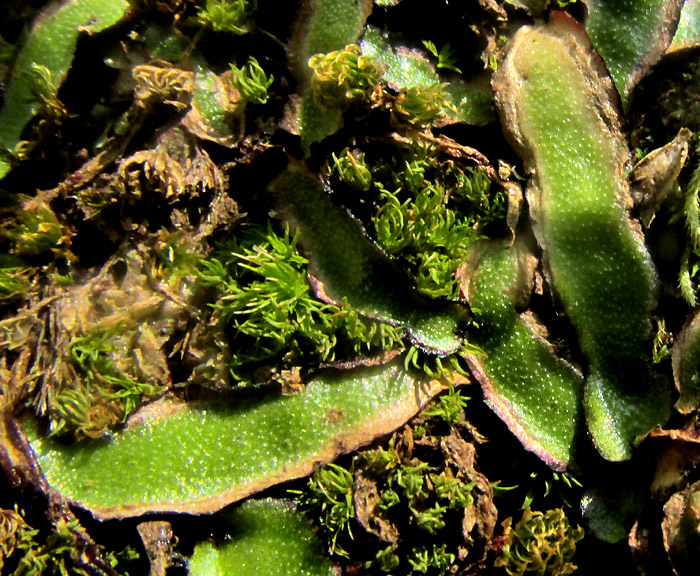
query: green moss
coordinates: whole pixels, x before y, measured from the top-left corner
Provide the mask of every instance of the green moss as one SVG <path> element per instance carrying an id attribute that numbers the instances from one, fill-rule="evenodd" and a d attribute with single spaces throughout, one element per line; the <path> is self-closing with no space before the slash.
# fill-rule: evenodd
<path id="1" fill-rule="evenodd" d="M 350 525 L 355 516 L 354 495 L 355 484 L 352 472 L 338 465 L 332 463 L 327 466 L 317 468 L 309 479 L 305 491 L 298 493 L 297 499 L 307 510 L 316 510 L 320 515 L 320 523 L 329 542 L 328 552 L 348 557 L 347 552 L 337 545 L 337 538 L 348 535 L 352 535 Z"/>
<path id="2" fill-rule="evenodd" d="M 463 410 L 467 407 L 467 402 L 470 398 L 463 396 L 460 390 L 450 386 L 447 393 L 440 396 L 427 410 L 423 412 L 423 416 L 429 418 L 439 418 L 449 426 L 454 426 L 461 422 L 463 417 Z M 452 495 L 452 490 L 442 485 L 436 485 L 436 491 L 440 494 L 444 491 L 448 492 Z M 460 497 L 455 492 L 455 498 Z"/>
<path id="3" fill-rule="evenodd" d="M 443 357 L 456 351 L 463 345 L 459 331 L 469 317 L 468 312 L 456 303 L 446 301 L 430 300 L 417 293 L 404 276 L 384 254 L 365 236 L 355 220 L 329 198 L 318 180 L 301 166 L 291 165 L 272 187 L 281 215 L 298 227 L 301 243 L 311 254 L 311 270 L 319 282 L 323 293 L 329 300 L 340 302 L 344 299 L 359 313 L 393 324 L 405 326 L 413 343 Z"/>
<path id="4" fill-rule="evenodd" d="M 513 526 L 513 518 L 508 518 L 503 522 L 504 532 L 503 537 L 505 543 L 500 555 L 493 564 L 497 567 L 502 567 L 512 576 L 520 576 L 527 574 L 541 576 L 573 574 L 577 568 L 571 561 L 576 551 L 576 543 L 584 537 L 584 530 L 580 527 L 572 528 L 562 509 L 549 510 L 545 512 L 533 511 L 528 507 L 523 513 L 522 518 Z"/>
<path id="5" fill-rule="evenodd" d="M 434 84 L 428 87 L 410 87 L 399 93 L 394 103 L 393 112 L 398 121 L 417 127 L 432 125 L 445 116 L 451 105 L 449 95 L 445 90 L 446 84 Z"/>
<path id="6" fill-rule="evenodd" d="M 308 64 L 313 71 L 310 80 L 310 84 L 316 104 L 325 109 L 339 108 L 344 109 L 352 104 L 367 103 L 378 81 L 380 71 L 378 66 L 371 57 L 362 54 L 358 45 L 352 44 L 341 49 L 324 54 L 315 54 L 309 59 Z"/>
<path id="7" fill-rule="evenodd" d="M 80 375 L 74 387 L 55 388 L 46 411 L 50 421 L 50 434 L 72 433 L 78 438 L 90 437 L 95 438 L 103 437 L 125 420 L 144 400 L 151 399 L 164 393 L 166 388 L 155 383 L 138 381 L 129 372 L 119 368 L 114 361 L 114 353 L 119 343 L 120 330 L 105 332 L 96 330 L 74 338 L 68 348 L 74 367 Z"/>
<path id="8" fill-rule="evenodd" d="M 331 174 L 337 174 L 341 181 L 356 192 L 367 192 L 371 186 L 372 180 L 372 176 L 370 171 L 366 164 L 364 153 L 358 150 L 351 150 L 346 148 L 337 156 L 332 154 L 333 163 L 331 169 Z"/>
<path id="9" fill-rule="evenodd" d="M 216 32 L 223 32 L 238 35 L 242 35 L 250 31 L 253 25 L 251 17 L 257 6 L 256 0 L 206 0 L 205 4 L 198 12 L 198 19 L 201 24 L 210 28 Z"/>
<path id="10" fill-rule="evenodd" d="M 298 235 L 291 237 L 288 230 L 282 235 L 277 235 L 269 224 L 267 229 L 256 226 L 247 226 L 241 235 L 219 245 L 213 257 L 202 262 L 200 281 L 206 286 L 216 288 L 219 295 L 213 306 L 218 310 L 223 324 L 231 333 L 231 348 L 234 352 L 230 364 L 231 373 L 239 384 L 248 384 L 267 380 L 273 368 L 276 372 L 300 367 L 307 368 L 322 362 L 346 359 L 354 355 L 375 353 L 401 345 L 403 334 L 400 328 L 359 316 L 347 303 L 340 306 L 322 302 L 313 295 L 307 276 L 308 261 L 297 250 Z"/>
<path id="11" fill-rule="evenodd" d="M 457 298 L 460 292 L 456 282 L 456 271 L 468 251 L 469 245 L 481 236 L 476 222 L 484 227 L 503 218 L 505 211 L 504 195 L 494 187 L 483 171 L 476 169 L 464 169 L 455 163 L 446 162 L 438 170 L 439 160 L 435 155 L 408 155 L 391 167 L 393 179 L 383 178 L 385 184 L 377 182 L 380 193 L 377 203 L 378 209 L 374 218 L 374 226 L 377 242 L 386 252 L 400 261 L 420 292 L 431 297 Z M 395 192 L 387 187 L 396 185 Z"/>
<path id="12" fill-rule="evenodd" d="M 64 236 L 64 231 L 56 215 L 47 203 L 40 197 L 36 199 L 28 199 L 18 208 L 15 223 L 5 232 L 13 244 L 13 252 L 22 255 L 38 255 L 53 251 L 58 252 L 61 245 L 69 239 Z"/>
<path id="13" fill-rule="evenodd" d="M 0 303 L 17 300 L 23 297 L 30 289 L 30 282 L 31 270 L 18 258 L 7 255 L 0 255 Z"/>
<path id="14" fill-rule="evenodd" d="M 103 570 L 104 565 L 100 566 L 101 561 L 96 558 L 104 555 L 112 568 L 123 569 L 124 563 L 138 558 L 138 554 L 130 546 L 119 552 L 106 552 L 100 547 L 90 543 L 94 548 L 89 555 L 83 552 L 89 545 L 83 528 L 76 519 L 68 520 L 64 518 L 57 518 L 49 531 L 34 529 L 26 521 L 22 512 L 0 509 L 0 570 L 8 574 L 5 570 L 13 566 L 12 576 L 86 576 Z"/>
<path id="15" fill-rule="evenodd" d="M 492 493 L 486 479 L 475 470 L 473 447 L 463 440 L 455 428 L 445 425 L 443 408 L 459 397 L 459 393 L 452 390 L 433 403 L 433 410 L 422 413 L 419 419 L 378 447 L 360 452 L 349 465 L 342 466 L 334 464 L 317 469 L 297 497 L 309 514 L 317 519 L 330 552 L 357 561 L 365 560 L 365 568 L 384 572 L 437 574 L 447 571 L 456 572 L 465 564 L 476 562 L 483 552 L 482 546 L 495 520 L 495 511 L 491 502 Z M 457 401 L 453 423 L 463 423 L 462 405 Z M 447 430 L 447 435 L 432 435 L 436 429 Z M 425 428 L 418 443 L 413 441 L 419 437 L 418 426 Z M 461 524 L 463 518 L 471 518 L 468 526 Z"/>
<path id="16" fill-rule="evenodd" d="M 273 75 L 268 76 L 254 57 L 250 56 L 247 66 L 239 68 L 231 64 L 232 76 L 232 82 L 234 86 L 241 94 L 246 101 L 255 104 L 261 105 L 266 104 L 269 98 L 268 90 L 274 81 Z"/>

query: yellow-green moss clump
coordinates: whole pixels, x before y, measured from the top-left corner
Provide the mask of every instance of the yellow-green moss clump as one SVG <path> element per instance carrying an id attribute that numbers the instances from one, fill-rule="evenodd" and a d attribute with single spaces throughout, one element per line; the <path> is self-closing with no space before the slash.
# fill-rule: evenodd
<path id="1" fill-rule="evenodd" d="M 512 516 L 503 521 L 505 543 L 500 556 L 494 562 L 495 567 L 502 567 L 512 576 L 522 576 L 526 574 L 535 574 L 540 576 L 573 574 L 577 568 L 571 561 L 576 551 L 576 543 L 584 537 L 584 530 L 580 527 L 573 528 L 562 509 L 553 509 L 545 512 L 533 511 L 527 506 L 521 519 L 512 527 Z"/>

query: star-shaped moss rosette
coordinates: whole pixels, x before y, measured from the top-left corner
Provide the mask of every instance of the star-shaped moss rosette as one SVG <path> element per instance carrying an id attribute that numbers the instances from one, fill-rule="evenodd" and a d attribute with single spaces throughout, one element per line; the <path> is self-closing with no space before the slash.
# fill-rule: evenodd
<path id="1" fill-rule="evenodd" d="M 446 300 L 432 300 L 419 294 L 396 265 L 367 238 L 358 222 L 343 209 L 333 203 L 318 179 L 301 165 L 291 164 L 271 188 L 279 214 L 299 232 L 301 243 L 309 257 L 317 293 L 324 299 L 338 303 L 345 299 L 358 312 L 389 323 L 404 326 L 414 344 L 428 352 L 442 357 L 459 351 L 464 341 L 462 335 L 470 320 L 470 314 L 463 304 Z"/>

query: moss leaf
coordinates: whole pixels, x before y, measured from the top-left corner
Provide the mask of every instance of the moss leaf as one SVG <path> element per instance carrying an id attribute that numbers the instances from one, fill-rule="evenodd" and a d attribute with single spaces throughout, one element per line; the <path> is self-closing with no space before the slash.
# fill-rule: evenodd
<path id="1" fill-rule="evenodd" d="M 310 474 L 316 464 L 332 461 L 338 454 L 350 452 L 397 428 L 418 412 L 432 396 L 444 388 L 443 382 L 417 380 L 403 369 L 399 360 L 387 365 L 328 374 L 315 378 L 300 395 L 242 400 L 231 405 L 219 400 L 193 405 L 166 400 L 159 401 L 132 418 L 127 428 L 110 440 L 69 445 L 41 435 L 36 425 L 27 420 L 25 427 L 40 467 L 50 485 L 67 498 L 101 518 L 129 517 L 155 511 L 201 513 L 212 512 L 275 484 Z"/>

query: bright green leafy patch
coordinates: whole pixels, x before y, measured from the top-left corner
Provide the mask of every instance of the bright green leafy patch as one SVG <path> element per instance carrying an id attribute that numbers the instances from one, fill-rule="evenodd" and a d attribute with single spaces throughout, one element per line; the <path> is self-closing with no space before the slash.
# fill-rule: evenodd
<path id="1" fill-rule="evenodd" d="M 220 244 L 213 257 L 202 262 L 200 277 L 202 284 L 217 289 L 219 296 L 213 305 L 218 311 L 224 326 L 230 326 L 232 334 L 229 348 L 233 351 L 229 367 L 238 384 L 265 382 L 270 378 L 284 377 L 285 370 L 291 372 L 323 362 L 346 359 L 355 355 L 369 354 L 401 346 L 403 334 L 400 328 L 360 316 L 347 305 L 339 306 L 322 302 L 313 296 L 307 277 L 308 260 L 297 251 L 298 235 L 292 238 L 287 230 L 284 235 L 277 235 L 270 227 L 249 226 L 240 235 Z"/>
<path id="2" fill-rule="evenodd" d="M 304 515 L 296 511 L 292 503 L 281 500 L 249 500 L 239 507 L 225 514 L 225 519 L 231 533 L 230 539 L 218 545 L 208 542 L 198 544 L 188 564 L 189 576 L 251 576 L 255 574 L 274 574 L 282 576 L 331 576 L 336 573 L 328 559 L 324 555 L 312 527 Z"/>
<path id="3" fill-rule="evenodd" d="M 585 403 L 588 425 L 597 448 L 610 460 L 629 459 L 633 443 L 670 415 L 670 392 L 667 385 L 651 374 L 644 347 L 650 337 L 650 316 L 656 300 L 656 275 L 640 231 L 630 220 L 626 210 L 630 200 L 629 186 L 622 176 L 627 153 L 612 99 L 606 91 L 604 72 L 596 68 L 593 59 L 581 56 L 591 49 L 576 23 L 559 17 L 547 26 L 519 30 L 496 81 L 500 111 L 509 132 L 533 176 L 528 192 L 537 237 L 541 245 L 552 283 L 579 335 L 580 345 L 590 362 L 585 390 Z"/>
<path id="4" fill-rule="evenodd" d="M 148 511 L 211 512 L 277 483 L 309 474 L 318 462 L 329 462 L 342 452 L 349 452 L 398 427 L 422 408 L 429 398 L 442 387 L 441 383 L 418 380 L 403 370 L 397 361 L 388 365 L 320 376 L 311 382 L 300 394 L 280 397 L 272 396 L 226 403 L 217 400 L 196 405 L 183 405 L 166 400 L 154 405 L 123 431 L 109 440 L 69 445 L 42 437 L 36 426 L 28 422 L 26 427 L 40 466 L 49 484 L 70 500 L 103 518 L 134 516 Z M 128 476 L 119 472 L 129 469 Z"/>
<path id="5" fill-rule="evenodd" d="M 500 242 L 482 244 L 474 250 L 465 267 L 464 290 L 475 313 L 475 322 L 479 327 L 474 334 L 474 341 L 485 353 L 470 355 L 469 360 L 473 373 L 481 382 L 487 402 L 518 437 L 526 448 L 533 451 L 552 466 L 561 469 L 575 464 L 576 441 L 580 430 L 582 377 L 578 371 L 555 355 L 550 344 L 538 334 L 537 321 L 534 317 L 518 313 L 515 309 L 528 301 L 536 261 L 523 244 L 517 243 L 508 250 Z"/>
<path id="6" fill-rule="evenodd" d="M 459 350 L 463 342 L 459 334 L 470 316 L 459 304 L 445 301 L 432 301 L 422 296 L 408 283 L 407 279 L 395 266 L 364 234 L 358 223 L 341 208 L 333 204 L 317 179 L 302 167 L 291 165 L 272 187 L 281 215 L 299 230 L 301 244 L 311 253 L 311 271 L 319 282 L 318 291 L 332 301 L 341 302 L 345 299 L 358 312 L 392 323 L 406 326 L 410 337 L 419 346 L 443 356 Z"/>

